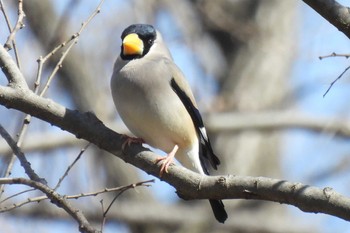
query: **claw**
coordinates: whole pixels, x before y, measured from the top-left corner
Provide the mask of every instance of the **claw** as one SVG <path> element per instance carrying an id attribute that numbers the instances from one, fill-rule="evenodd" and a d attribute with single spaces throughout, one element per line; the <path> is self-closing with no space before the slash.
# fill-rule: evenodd
<path id="1" fill-rule="evenodd" d="M 132 137 L 126 135 L 122 135 L 122 138 L 126 140 L 122 143 L 122 150 L 124 151 L 126 146 L 130 147 L 129 146 L 133 143 L 138 144 L 146 143 L 145 142 L 142 138 Z"/>
<path id="2" fill-rule="evenodd" d="M 163 163 L 162 163 L 159 175 L 161 178 L 164 173 L 168 173 L 168 168 L 173 161 L 173 160 L 178 149 L 178 145 L 175 145 L 171 152 L 165 157 L 159 157 L 156 159 L 156 163 L 160 163 L 158 162 L 163 161 Z"/>

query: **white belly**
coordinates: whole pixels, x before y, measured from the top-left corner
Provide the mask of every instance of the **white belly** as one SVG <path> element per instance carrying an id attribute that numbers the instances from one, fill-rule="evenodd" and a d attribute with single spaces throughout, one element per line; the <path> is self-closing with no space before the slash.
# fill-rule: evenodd
<path id="1" fill-rule="evenodd" d="M 153 147 L 158 148 L 168 153 L 177 145 L 181 148 L 184 149 L 191 147 L 193 143 L 193 139 L 190 135 L 196 134 L 192 121 L 181 101 L 176 95 L 169 85 L 170 90 L 159 92 L 145 93 L 143 88 L 138 87 L 136 83 L 124 82 L 122 85 L 117 83 L 113 91 L 113 96 L 116 107 L 123 121 L 130 131 L 136 136 L 142 138 L 145 142 Z"/>

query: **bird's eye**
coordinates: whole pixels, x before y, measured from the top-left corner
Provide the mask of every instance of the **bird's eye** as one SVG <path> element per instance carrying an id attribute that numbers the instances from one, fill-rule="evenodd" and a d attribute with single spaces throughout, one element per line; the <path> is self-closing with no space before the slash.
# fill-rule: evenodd
<path id="1" fill-rule="evenodd" d="M 149 39 L 148 42 L 149 45 L 151 45 L 155 42 L 154 41 L 153 39 Z"/>

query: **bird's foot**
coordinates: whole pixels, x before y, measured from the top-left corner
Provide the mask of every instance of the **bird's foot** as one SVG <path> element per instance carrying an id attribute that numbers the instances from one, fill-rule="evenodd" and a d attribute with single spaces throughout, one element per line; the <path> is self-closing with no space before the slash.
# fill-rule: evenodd
<path id="1" fill-rule="evenodd" d="M 171 152 L 165 157 L 159 157 L 156 159 L 156 163 L 160 163 L 158 162 L 163 161 L 163 163 L 162 163 L 159 175 L 161 178 L 164 173 L 168 173 L 168 168 L 173 161 L 173 160 L 178 149 L 178 145 L 175 145 Z"/>
<path id="2" fill-rule="evenodd" d="M 131 143 L 140 144 L 145 143 L 145 142 L 142 138 L 132 137 L 131 137 L 127 135 L 122 135 L 122 139 L 126 140 L 122 143 L 122 148 L 123 152 L 126 146 L 128 146 L 129 147 Z"/>

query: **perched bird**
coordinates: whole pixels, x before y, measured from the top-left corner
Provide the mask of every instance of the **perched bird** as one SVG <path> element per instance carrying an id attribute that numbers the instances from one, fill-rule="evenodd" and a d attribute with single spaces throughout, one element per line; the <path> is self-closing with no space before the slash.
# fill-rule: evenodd
<path id="1" fill-rule="evenodd" d="M 151 146 L 162 150 L 169 155 L 158 158 L 156 162 L 163 161 L 160 172 L 160 176 L 166 172 L 174 157 L 185 167 L 200 174 L 209 175 L 208 168 L 209 163 L 215 170 L 220 163 L 218 158 L 213 151 L 190 87 L 180 69 L 175 65 L 169 51 L 163 42 L 161 34 L 151 25 L 143 24 L 133 24 L 126 28 L 121 35 L 122 43 L 120 56 L 116 60 L 111 81 L 111 87 L 114 103 L 123 121 L 128 128 L 137 138 L 128 137 L 125 143 L 140 142 L 145 142 Z M 228 218 L 222 200 L 209 200 L 215 216 L 218 221 L 222 223 Z"/>

